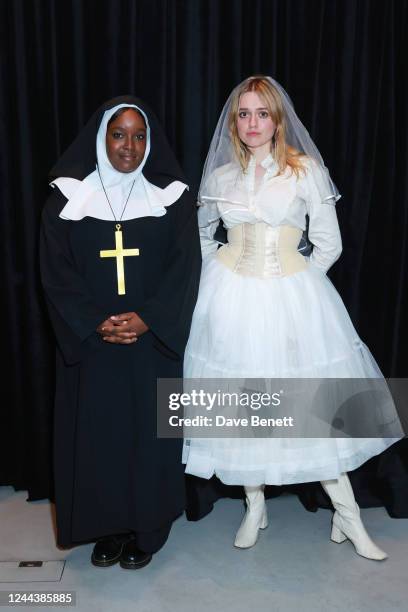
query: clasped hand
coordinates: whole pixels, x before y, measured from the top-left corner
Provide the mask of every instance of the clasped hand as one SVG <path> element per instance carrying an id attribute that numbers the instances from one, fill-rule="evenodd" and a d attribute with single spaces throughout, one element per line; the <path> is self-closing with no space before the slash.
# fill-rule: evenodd
<path id="1" fill-rule="evenodd" d="M 139 336 L 146 332 L 149 328 L 139 316 L 134 312 L 129 312 L 111 316 L 99 325 L 96 331 L 101 335 L 103 340 L 110 343 L 121 344 L 130 344 L 136 342 Z"/>

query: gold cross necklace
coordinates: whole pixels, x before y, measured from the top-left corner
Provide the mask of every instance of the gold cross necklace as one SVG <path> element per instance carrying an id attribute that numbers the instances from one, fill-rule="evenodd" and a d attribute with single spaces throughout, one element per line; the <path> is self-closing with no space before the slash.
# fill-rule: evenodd
<path id="1" fill-rule="evenodd" d="M 124 268 L 124 257 L 129 256 L 139 256 L 139 249 L 123 249 L 123 236 L 121 222 L 135 182 L 135 179 L 132 184 L 121 214 L 120 218 L 117 219 L 109 199 L 100 173 L 99 166 L 97 165 L 98 172 L 103 190 L 115 221 L 115 250 L 100 250 L 100 258 L 116 257 L 117 277 L 117 286 L 119 295 L 123 295 L 126 294 Z"/>

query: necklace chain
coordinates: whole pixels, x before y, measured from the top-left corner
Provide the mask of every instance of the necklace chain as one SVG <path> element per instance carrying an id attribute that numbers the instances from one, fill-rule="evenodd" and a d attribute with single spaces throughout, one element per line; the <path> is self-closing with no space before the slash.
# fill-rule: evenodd
<path id="1" fill-rule="evenodd" d="M 132 184 L 130 189 L 125 203 L 120 217 L 121 218 L 117 219 L 111 204 L 108 196 L 103 182 L 102 179 L 99 168 L 99 166 L 97 163 L 98 176 L 99 174 L 100 181 L 108 203 L 115 221 L 115 222 L 120 224 L 122 220 L 123 215 L 126 209 L 133 187 L 135 183 L 135 180 L 133 180 Z"/>

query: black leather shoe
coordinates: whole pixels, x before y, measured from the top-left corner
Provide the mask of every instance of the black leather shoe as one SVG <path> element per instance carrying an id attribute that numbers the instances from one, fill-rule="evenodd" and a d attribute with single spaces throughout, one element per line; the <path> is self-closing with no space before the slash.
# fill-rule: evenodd
<path id="1" fill-rule="evenodd" d="M 130 540 L 123 545 L 123 549 L 120 558 L 120 566 L 125 569 L 139 569 L 145 566 L 150 562 L 152 558 L 152 554 L 144 552 L 137 548 L 135 540 Z"/>
<path id="2" fill-rule="evenodd" d="M 108 567 L 113 565 L 119 561 L 124 544 L 120 539 L 114 536 L 110 536 L 98 540 L 94 547 L 91 559 L 92 564 L 98 567 Z"/>

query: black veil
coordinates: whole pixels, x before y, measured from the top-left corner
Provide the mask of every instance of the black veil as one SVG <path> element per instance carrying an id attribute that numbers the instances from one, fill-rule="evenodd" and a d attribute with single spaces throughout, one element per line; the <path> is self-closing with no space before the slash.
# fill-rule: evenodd
<path id="1" fill-rule="evenodd" d="M 61 156 L 49 173 L 50 182 L 59 177 L 69 177 L 82 180 L 95 170 L 97 160 L 96 153 L 96 141 L 97 133 L 105 111 L 121 104 L 137 105 L 146 114 L 150 128 L 150 152 L 143 169 L 142 173 L 149 182 L 163 189 L 176 180 L 186 183 L 185 177 L 170 147 L 164 132 L 158 120 L 147 104 L 135 96 L 126 95 L 114 98 L 101 105 L 95 112 L 71 144 Z"/>

